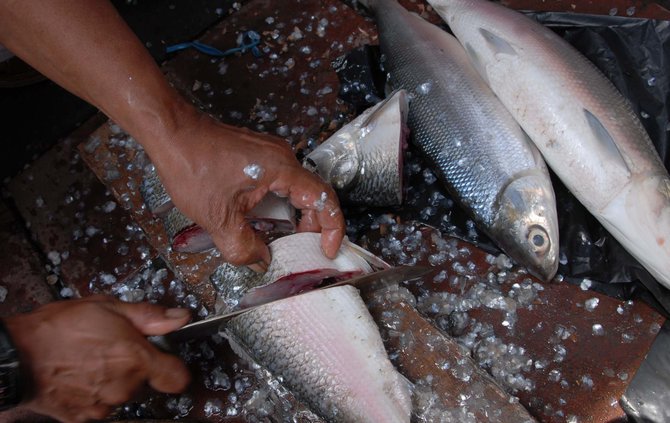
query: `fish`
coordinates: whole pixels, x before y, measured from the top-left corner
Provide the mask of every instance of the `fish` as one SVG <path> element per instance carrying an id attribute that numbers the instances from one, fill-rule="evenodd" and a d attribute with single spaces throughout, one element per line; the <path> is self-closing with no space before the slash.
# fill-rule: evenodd
<path id="1" fill-rule="evenodd" d="M 140 185 L 140 193 L 148 210 L 155 216 L 160 216 L 164 215 L 174 207 L 171 199 L 160 179 L 154 165 L 150 163 L 145 170 L 144 176 Z"/>
<path id="2" fill-rule="evenodd" d="M 349 285 L 309 292 L 259 307 L 231 319 L 225 327 L 223 334 L 238 354 L 266 368 L 318 414 L 332 422 L 409 422 L 412 408 L 410 384 L 392 365 L 385 350 L 380 333 L 357 289 Z M 313 233 L 300 233 L 279 238 L 268 245 L 273 256 L 266 275 L 255 280 L 268 286 L 281 287 L 298 278 L 318 282 L 328 275 L 343 275 L 367 273 L 372 268 L 345 243 L 334 260 L 327 259 L 321 251 L 319 234 Z M 248 286 L 240 290 L 248 292 L 256 288 Z"/>
<path id="3" fill-rule="evenodd" d="M 407 126 L 408 102 L 406 91 L 398 90 L 374 106 L 366 110 L 353 120 L 344 126 L 305 157 L 302 165 L 307 169 L 320 175 L 322 179 L 332 185 L 341 201 L 346 203 L 381 207 L 401 205 L 403 197 L 403 184 L 402 175 L 403 153 L 407 146 L 409 131 Z"/>
<path id="4" fill-rule="evenodd" d="M 279 238 L 268 244 L 273 257 L 264 274 L 252 271 L 245 266 L 235 266 L 225 262 L 218 267 L 211 276 L 210 280 L 226 303 L 226 307 L 217 307 L 217 313 L 225 313 L 233 311 L 238 307 L 246 308 L 296 294 L 312 288 L 326 279 L 335 282 L 372 271 L 369 256 L 376 257 L 370 253 L 345 239 L 335 259 L 328 259 L 321 251 L 319 237 L 312 233 L 306 232 Z M 388 268 L 388 264 L 380 260 L 374 266 Z"/>
<path id="5" fill-rule="evenodd" d="M 443 18 L 468 52 L 476 68 L 540 150 L 547 163 L 569 190 L 603 226 L 606 230 L 664 286 L 670 288 L 670 177 L 642 124 L 628 101 L 593 64 L 554 32 L 522 14 L 489 1 L 477 0 L 427 0 L 437 13 Z"/>
<path id="6" fill-rule="evenodd" d="M 558 269 L 558 224 L 555 195 L 547 167 L 539 152 L 472 65 L 465 50 L 452 35 L 406 10 L 394 0 L 362 0 L 362 4 L 371 10 L 376 20 L 384 66 L 391 88 L 407 90 L 411 95 L 408 121 L 413 142 L 427 159 L 432 169 L 446 188 L 462 205 L 481 229 L 512 259 L 543 280 L 550 280 Z"/>
<path id="7" fill-rule="evenodd" d="M 254 208 L 247 213 L 246 220 L 254 229 L 260 232 L 271 232 L 274 236 L 296 232 L 296 212 L 287 199 L 269 192 Z M 205 230 L 183 214 L 175 207 L 162 214 L 161 218 L 173 250 L 177 252 L 193 253 L 200 252 L 213 248 L 215 245 L 210 235 Z"/>

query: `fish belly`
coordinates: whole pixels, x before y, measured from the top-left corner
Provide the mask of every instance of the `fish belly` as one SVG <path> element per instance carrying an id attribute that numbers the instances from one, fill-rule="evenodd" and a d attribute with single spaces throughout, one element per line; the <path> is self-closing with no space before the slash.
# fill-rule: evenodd
<path id="1" fill-rule="evenodd" d="M 341 286 L 332 289 L 320 290 L 287 299 L 238 316 L 230 322 L 227 328 L 230 338 L 262 365 L 267 367 L 276 376 L 280 376 L 288 387 L 322 416 L 335 422 L 410 422 L 411 398 L 408 383 L 396 370 L 388 359 L 378 329 L 356 289 L 350 286 Z"/>

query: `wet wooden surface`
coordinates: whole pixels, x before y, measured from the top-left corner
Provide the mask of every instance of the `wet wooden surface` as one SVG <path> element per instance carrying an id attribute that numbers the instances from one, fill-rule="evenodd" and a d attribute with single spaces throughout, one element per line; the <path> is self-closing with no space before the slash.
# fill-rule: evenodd
<path id="1" fill-rule="evenodd" d="M 410 223 L 396 225 L 395 232 L 387 225 L 381 225 L 379 231 L 363 238 L 360 243 L 383 257 L 385 238 L 404 240 L 409 232 L 415 239 L 411 248 L 403 247 L 407 254 L 424 249 L 417 264 L 429 265 L 447 241 L 455 259 L 448 258 L 420 281 L 408 284 L 408 288 L 418 299 L 415 310 L 406 308 L 407 327 L 426 329 L 425 318 L 444 333 L 450 334 L 453 340 L 438 342 L 451 345 L 441 356 L 447 359 L 456 342 L 467 343 L 467 334 L 479 324 L 489 325 L 497 341 L 494 345 L 515 346 L 517 354 L 502 354 L 509 360 L 521 360 L 519 373 L 530 382 L 530 389 L 520 388 L 519 382 L 508 386 L 535 417 L 542 421 L 561 422 L 574 415 L 580 421 L 625 421 L 625 415 L 618 402 L 645 356 L 665 319 L 641 302 L 627 303 L 563 282 L 542 283 L 521 269 L 509 267 L 506 262 L 460 240 L 443 236 L 435 229 Z M 422 333 L 401 358 L 401 364 L 422 376 L 433 375 L 433 380 L 454 377 L 448 372 L 442 376 L 429 343 L 418 341 L 426 336 Z M 468 323 L 457 329 L 445 323 L 456 315 Z M 472 354 L 475 360 L 485 361 L 486 355 L 478 354 L 476 346 Z M 397 255 L 389 255 L 384 258 L 393 263 Z M 454 302 L 454 296 L 466 298 L 464 302 Z M 375 315 L 379 318 L 384 310 L 377 307 Z M 455 391 L 444 391 L 443 396 L 455 395 Z M 423 234 L 417 244 L 416 239 L 417 230 Z M 453 310 L 452 304 L 457 304 L 461 309 Z M 383 318 L 379 326 L 384 327 Z M 507 310 L 501 304 L 504 300 Z"/>
<path id="2" fill-rule="evenodd" d="M 204 317 L 213 310 L 215 294 L 208 277 L 220 260 L 216 253 L 176 254 L 169 249 L 162 223 L 144 210 L 138 189 L 144 169 L 150 159 L 117 127 L 107 121 L 88 137 L 92 127 L 86 127 L 33 164 L 9 184 L 10 191 L 44 259 L 50 254 L 55 261 L 45 272 L 60 293 L 75 296 L 103 292 L 118 296 L 129 295 L 124 286 L 134 286 L 134 297 L 165 304 L 191 307 L 195 319 Z M 336 97 L 340 86 L 330 61 L 360 45 L 377 42 L 374 24 L 338 1 L 273 2 L 268 0 L 252 0 L 205 34 L 200 40 L 223 50 L 235 46 L 237 35 L 252 28 L 262 34 L 262 58 L 248 53 L 215 60 L 194 51 L 180 52 L 163 67 L 170 81 L 195 104 L 224 122 L 281 135 L 298 151 L 324 139 L 352 117 L 352 110 Z M 531 363 L 521 374 L 533 383 L 533 389 L 513 392 L 524 406 L 540 421 L 567 421 L 572 415 L 580 421 L 623 421 L 623 412 L 616 402 L 646 354 L 663 319 L 643 303 L 628 304 L 564 283 L 542 284 L 532 303 L 518 307 L 513 328 L 504 325 L 505 313 L 480 303 L 466 312 L 471 321 L 489 325 L 503 344 L 520 346 Z M 119 419 L 179 418 L 212 421 L 258 421 L 264 409 L 279 413 L 284 400 L 293 407 L 301 407 L 292 397 L 274 398 L 261 388 L 267 384 L 267 375 L 241 361 L 219 337 L 191 342 L 181 350 L 194 375 L 194 385 L 182 396 L 147 395 L 119 410 Z M 409 286 L 418 306 L 398 305 L 405 315 L 404 323 L 418 329 L 411 348 L 400 347 L 398 336 L 384 338 L 395 364 L 407 377 L 440 394 L 446 404 L 457 404 L 461 386 L 449 367 L 436 369 L 436 358 L 457 350 L 457 336 L 440 325 L 444 317 L 431 308 L 431 301 L 444 292 L 463 294 L 498 270 L 485 253 L 470 245 L 460 245 L 470 252 L 442 262 L 422 283 Z M 518 269 L 504 269 L 508 275 L 502 283 L 488 287 L 508 299 L 515 283 L 538 282 Z M 489 405 L 506 398 L 507 393 L 484 378 Z M 359 240 L 380 255 L 379 233 Z M 425 5 L 406 0 L 405 5 L 422 14 L 428 14 Z M 383 309 L 371 307 L 385 336 Z M 587 310 L 586 303 L 597 297 L 599 306 Z M 594 324 L 603 326 L 603 334 L 594 335 Z M 443 270 L 447 276 L 443 282 L 433 280 Z M 426 234 L 426 248 L 436 248 Z M 251 398 L 259 389 L 267 397 Z M 562 2 L 546 3 L 548 9 Z M 520 1 L 512 6 L 524 8 Z"/>

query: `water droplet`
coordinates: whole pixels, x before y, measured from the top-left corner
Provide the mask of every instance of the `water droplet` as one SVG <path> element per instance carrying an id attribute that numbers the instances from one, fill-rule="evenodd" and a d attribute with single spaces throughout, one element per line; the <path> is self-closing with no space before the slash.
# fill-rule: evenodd
<path id="1" fill-rule="evenodd" d="M 243 171 L 246 176 L 253 180 L 257 180 L 261 179 L 264 173 L 264 170 L 259 164 L 253 163 L 244 167 Z"/>

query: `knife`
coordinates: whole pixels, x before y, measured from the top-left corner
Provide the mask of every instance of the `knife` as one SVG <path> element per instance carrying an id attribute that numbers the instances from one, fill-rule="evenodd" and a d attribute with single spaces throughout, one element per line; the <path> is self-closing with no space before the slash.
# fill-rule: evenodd
<path id="1" fill-rule="evenodd" d="M 287 299 L 280 299 L 223 314 L 188 324 L 177 330 L 161 336 L 153 336 L 148 338 L 151 343 L 165 351 L 175 351 L 172 346 L 176 343 L 207 336 L 218 333 L 223 325 L 232 318 L 272 303 Z M 354 277 L 317 288 L 312 290 L 299 293 L 293 296 L 302 295 L 311 292 L 346 285 L 352 285 L 365 292 L 371 291 L 400 282 L 413 280 L 421 277 L 430 272 L 432 268 L 425 266 L 398 266 Z"/>

